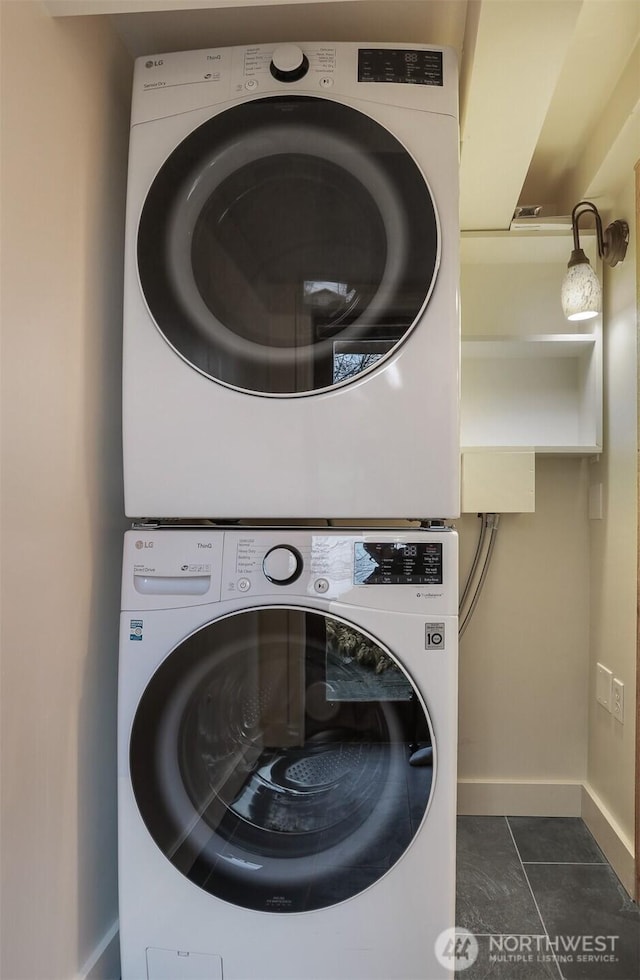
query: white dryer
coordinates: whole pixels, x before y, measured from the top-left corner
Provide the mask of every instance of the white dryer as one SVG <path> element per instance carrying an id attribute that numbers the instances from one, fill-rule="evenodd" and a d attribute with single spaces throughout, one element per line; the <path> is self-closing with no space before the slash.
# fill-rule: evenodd
<path id="1" fill-rule="evenodd" d="M 119 863 L 122 980 L 414 980 L 450 978 L 433 951 L 436 937 L 454 924 L 457 664 L 457 537 L 455 531 L 209 528 L 132 530 L 125 535 L 119 678 Z"/>
<path id="2" fill-rule="evenodd" d="M 448 517 L 459 513 L 458 119 L 455 52 L 426 45 L 315 43 L 299 45 L 263 45 L 167 54 L 135 61 L 127 209 L 124 314 L 124 452 L 126 513 L 133 517 L 347 517 Z"/>

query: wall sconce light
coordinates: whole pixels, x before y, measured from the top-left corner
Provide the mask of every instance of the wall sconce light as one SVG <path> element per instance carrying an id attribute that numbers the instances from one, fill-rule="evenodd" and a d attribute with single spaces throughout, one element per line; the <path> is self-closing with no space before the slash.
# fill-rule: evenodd
<path id="1" fill-rule="evenodd" d="M 601 218 L 595 205 L 588 201 L 581 201 L 573 209 L 571 214 L 574 247 L 568 265 L 561 289 L 561 302 L 565 317 L 570 320 L 580 320 L 592 318 L 601 312 L 602 304 L 602 292 L 600 283 L 584 252 L 580 247 L 578 229 L 579 220 L 585 213 L 594 213 L 595 219 L 598 254 L 607 264 L 613 267 L 624 259 L 629 237 L 629 227 L 625 220 L 614 220 L 603 233 Z"/>

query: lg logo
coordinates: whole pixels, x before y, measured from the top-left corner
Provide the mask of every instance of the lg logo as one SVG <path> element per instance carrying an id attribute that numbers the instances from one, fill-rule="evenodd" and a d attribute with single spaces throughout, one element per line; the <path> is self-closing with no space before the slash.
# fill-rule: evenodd
<path id="1" fill-rule="evenodd" d="M 145 66 L 148 69 L 161 66 L 164 64 L 163 58 L 158 60 L 150 60 L 146 61 Z"/>
<path id="2" fill-rule="evenodd" d="M 152 549 L 154 546 L 154 542 L 150 541 L 136 540 L 135 545 L 136 549 L 140 550 L 145 549 Z"/>

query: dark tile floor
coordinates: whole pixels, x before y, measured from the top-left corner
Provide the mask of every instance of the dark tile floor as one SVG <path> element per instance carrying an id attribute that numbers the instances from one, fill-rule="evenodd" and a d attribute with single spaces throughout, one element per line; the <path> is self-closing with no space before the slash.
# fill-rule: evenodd
<path id="1" fill-rule="evenodd" d="M 463 980 L 640 980 L 640 910 L 627 895 L 581 818 L 496 817 L 466 816 L 458 818 L 458 874 L 456 924 L 474 934 L 478 947 L 477 957 L 471 965 L 475 945 L 459 945 L 456 978 Z"/>

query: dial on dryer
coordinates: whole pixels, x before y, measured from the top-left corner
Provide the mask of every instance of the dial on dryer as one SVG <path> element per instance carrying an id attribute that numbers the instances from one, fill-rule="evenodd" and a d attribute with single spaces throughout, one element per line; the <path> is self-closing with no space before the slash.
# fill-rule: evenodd
<path id="1" fill-rule="evenodd" d="M 271 74 L 279 81 L 288 82 L 297 81 L 307 74 L 309 67 L 309 62 L 303 51 L 296 44 L 285 44 L 277 46 L 274 51 L 270 67 Z"/>

